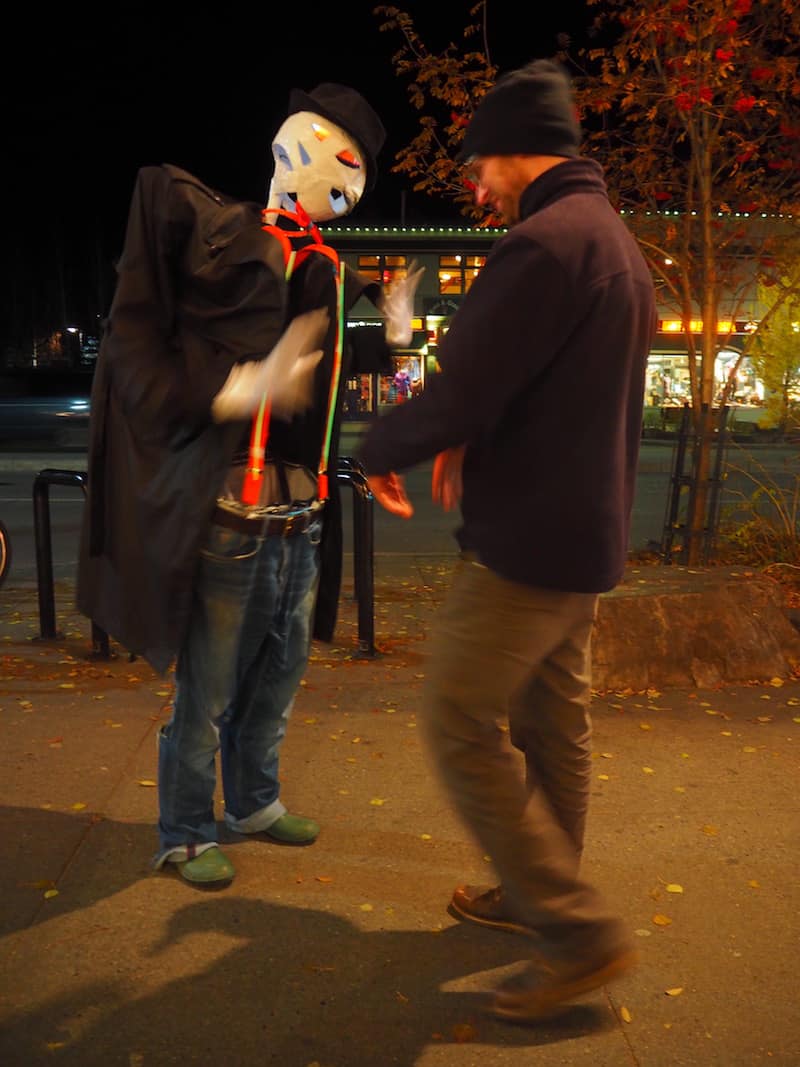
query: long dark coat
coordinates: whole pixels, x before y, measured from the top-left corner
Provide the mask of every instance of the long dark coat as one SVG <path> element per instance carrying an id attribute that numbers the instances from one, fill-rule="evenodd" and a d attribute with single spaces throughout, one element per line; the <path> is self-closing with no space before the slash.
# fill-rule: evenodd
<path id="1" fill-rule="evenodd" d="M 259 207 L 227 199 L 184 171 L 168 165 L 141 169 L 133 194 L 115 294 L 93 381 L 88 469 L 88 502 L 83 523 L 76 598 L 78 608 L 130 652 L 144 656 L 160 673 L 166 670 L 180 647 L 187 626 L 199 553 L 230 461 L 248 432 L 249 421 L 218 424 L 211 419 L 211 403 L 236 362 L 263 358 L 273 347 L 292 313 L 327 303 L 331 312 L 331 326 L 315 382 L 316 403 L 308 414 L 286 426 L 274 422 L 273 447 L 284 446 L 288 460 L 310 456 L 315 471 L 327 406 L 335 328 L 335 288 L 330 269 L 312 263 L 287 286 L 281 243 L 262 229 Z M 325 510 L 321 588 L 334 584 L 338 596 L 341 557 L 341 530 L 337 496 Z M 326 616 L 315 621 L 315 634 L 329 641 L 332 634 L 337 604 L 321 594 Z M 347 307 L 367 288 L 365 280 L 348 271 Z"/>

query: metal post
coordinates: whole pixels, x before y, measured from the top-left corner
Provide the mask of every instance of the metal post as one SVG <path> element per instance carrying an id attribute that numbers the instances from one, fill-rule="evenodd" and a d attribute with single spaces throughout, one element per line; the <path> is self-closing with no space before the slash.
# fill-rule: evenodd
<path id="1" fill-rule="evenodd" d="M 337 471 L 337 481 L 350 485 L 353 492 L 354 560 L 354 585 L 357 601 L 359 650 L 363 655 L 372 656 L 376 654 L 374 639 L 374 531 L 373 498 L 363 467 L 355 461 L 347 457 L 341 457 Z"/>
<path id="2" fill-rule="evenodd" d="M 360 559 L 363 552 L 363 547 L 361 543 L 362 535 L 362 500 L 360 494 L 354 491 L 352 495 L 353 541 L 354 561 Z M 358 462 L 349 457 L 339 457 L 339 467 L 337 473 L 337 479 L 348 484 L 352 487 L 352 479 L 349 473 L 358 468 Z M 360 578 L 359 567 L 354 565 L 354 576 L 353 599 L 358 601 L 359 595 L 359 582 Z"/>
<path id="3" fill-rule="evenodd" d="M 34 526 L 40 629 L 40 636 L 44 639 L 54 639 L 59 636 L 56 631 L 51 532 L 49 506 L 49 488 L 48 471 L 42 471 L 34 480 L 33 494 Z"/>
<path id="4" fill-rule="evenodd" d="M 678 435 L 672 479 L 672 485 L 667 518 L 664 527 L 662 550 L 662 563 L 669 565 L 672 561 L 672 546 L 677 523 L 680 501 L 681 488 L 686 484 L 686 478 L 683 471 L 687 446 L 689 415 L 689 406 L 685 404 L 682 412 Z"/>
<path id="5" fill-rule="evenodd" d="M 61 638 L 56 627 L 51 528 L 49 504 L 49 485 L 75 486 L 81 489 L 85 498 L 87 494 L 87 476 L 85 472 L 56 469 L 44 469 L 34 478 L 33 493 L 34 525 L 40 626 L 40 638 L 45 639 Z M 92 658 L 110 659 L 109 638 L 105 631 L 92 620 Z"/>
<path id="6" fill-rule="evenodd" d="M 708 522 L 706 526 L 703 553 L 703 563 L 707 564 L 716 539 L 719 521 L 719 510 L 721 489 L 723 457 L 726 448 L 728 436 L 727 422 L 730 409 L 725 405 L 720 412 L 716 446 L 715 459 L 710 488 L 708 512 Z"/>

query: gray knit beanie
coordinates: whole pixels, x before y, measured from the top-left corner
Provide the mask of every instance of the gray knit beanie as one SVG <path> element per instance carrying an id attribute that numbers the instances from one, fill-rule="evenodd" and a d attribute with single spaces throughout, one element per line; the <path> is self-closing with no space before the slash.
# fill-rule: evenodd
<path id="1" fill-rule="evenodd" d="M 569 78 L 563 67 L 554 61 L 541 59 L 502 76 L 480 101 L 467 128 L 462 146 L 457 156 L 458 162 L 466 162 L 477 156 L 506 155 L 547 155 L 573 157 L 578 156 L 581 136 Z"/>

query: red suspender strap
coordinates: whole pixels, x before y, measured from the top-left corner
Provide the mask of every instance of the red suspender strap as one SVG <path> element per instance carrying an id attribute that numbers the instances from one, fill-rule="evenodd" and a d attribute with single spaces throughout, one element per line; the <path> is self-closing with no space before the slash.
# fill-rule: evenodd
<path id="1" fill-rule="evenodd" d="M 322 254 L 331 260 L 335 271 L 337 328 L 323 442 L 318 467 L 318 494 L 320 501 L 328 498 L 328 466 L 335 415 L 336 401 L 341 373 L 344 327 L 343 285 L 342 281 L 343 269 L 335 250 L 324 244 L 318 229 L 298 204 L 297 214 L 278 209 L 265 209 L 262 214 L 264 220 L 270 215 L 281 215 L 289 218 L 300 226 L 297 231 L 284 230 L 273 224 L 264 224 L 262 228 L 278 239 L 283 250 L 285 266 L 285 277 L 288 281 L 296 267 L 312 253 Z M 269 397 L 265 395 L 252 421 L 248 460 L 242 491 L 242 501 L 249 506 L 259 504 L 262 489 L 270 419 Z M 311 238 L 312 242 L 295 251 L 292 247 L 292 240 Z"/>

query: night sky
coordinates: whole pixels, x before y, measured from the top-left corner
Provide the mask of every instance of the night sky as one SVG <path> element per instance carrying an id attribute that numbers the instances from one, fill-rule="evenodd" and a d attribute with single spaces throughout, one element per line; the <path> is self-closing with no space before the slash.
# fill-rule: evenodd
<path id="1" fill-rule="evenodd" d="M 405 82 L 395 77 L 390 58 L 401 42 L 397 33 L 380 33 L 374 2 L 303 5 L 221 3 L 206 9 L 164 2 L 160 4 L 122 4 L 85 11 L 65 7 L 45 16 L 33 4 L 4 42 L 8 61 L 2 73 L 7 122 L 3 174 L 5 184 L 3 344 L 53 298 L 54 285 L 64 295 L 66 317 L 84 315 L 82 297 L 87 286 L 97 291 L 94 304 L 110 298 L 109 266 L 120 250 L 130 195 L 139 166 L 170 161 L 230 196 L 264 202 L 271 172 L 270 139 L 284 118 L 291 88 L 311 89 L 321 81 L 338 81 L 358 88 L 378 112 L 388 130 L 377 186 L 354 211 L 353 221 L 399 223 L 403 197 L 407 223 L 460 219 L 450 205 L 412 193 L 403 179 L 388 172 L 395 154 L 416 133 L 416 114 L 408 101 Z M 554 53 L 559 31 L 581 37 L 593 15 L 582 2 L 522 7 L 510 0 L 489 0 L 489 41 L 493 60 L 503 71 Z M 412 13 L 425 41 L 433 51 L 461 37 L 471 4 L 460 0 L 418 1 L 398 6 Z"/>

